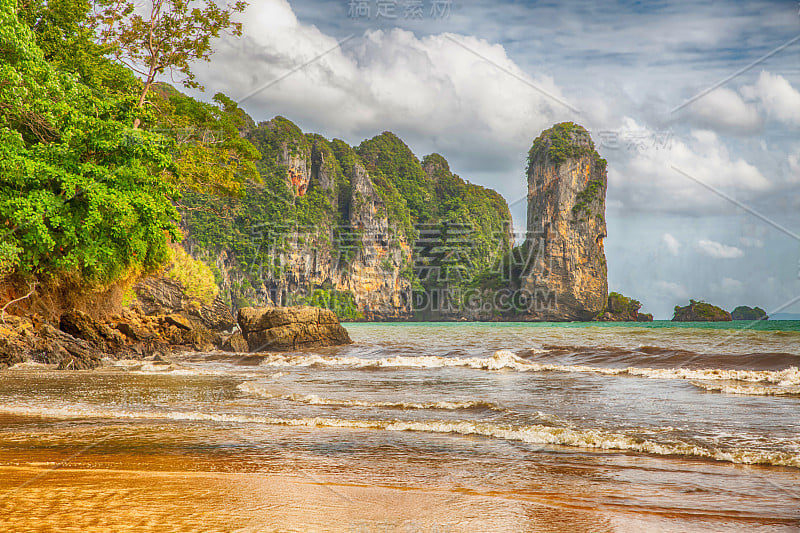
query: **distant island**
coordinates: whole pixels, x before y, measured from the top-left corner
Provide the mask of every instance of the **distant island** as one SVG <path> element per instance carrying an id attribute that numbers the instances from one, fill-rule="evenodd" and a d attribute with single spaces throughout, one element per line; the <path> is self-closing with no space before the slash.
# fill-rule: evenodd
<path id="1" fill-rule="evenodd" d="M 731 313 L 733 320 L 768 320 L 769 318 L 766 312 L 759 307 L 737 306 Z"/>
<path id="2" fill-rule="evenodd" d="M 702 301 L 690 300 L 690 305 L 682 307 L 680 306 L 675 306 L 672 321 L 681 322 L 704 321 L 722 321 L 743 320 L 747 321 L 768 320 L 769 318 L 766 312 L 759 307 L 738 306 L 730 313 L 719 307 Z"/>
<path id="3" fill-rule="evenodd" d="M 732 321 L 731 314 L 721 308 L 705 302 L 700 301 L 690 300 L 690 305 L 682 307 L 680 306 L 675 306 L 672 321 L 681 322 L 708 321 L 706 322 L 717 321 Z"/>

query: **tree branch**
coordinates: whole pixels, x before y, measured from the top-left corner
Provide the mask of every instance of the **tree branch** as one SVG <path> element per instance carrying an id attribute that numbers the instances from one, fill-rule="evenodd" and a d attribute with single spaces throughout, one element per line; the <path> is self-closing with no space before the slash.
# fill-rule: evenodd
<path id="1" fill-rule="evenodd" d="M 30 286 L 30 291 L 26 295 L 16 299 L 10 301 L 6 304 L 0 310 L 0 319 L 5 325 L 5 312 L 8 307 L 14 303 L 21 301 L 31 296 L 35 290 L 37 283 L 38 282 L 34 282 L 28 286 Z"/>

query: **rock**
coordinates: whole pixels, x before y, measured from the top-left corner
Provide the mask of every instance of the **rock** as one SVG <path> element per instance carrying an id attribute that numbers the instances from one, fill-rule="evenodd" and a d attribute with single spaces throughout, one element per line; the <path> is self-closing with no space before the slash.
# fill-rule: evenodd
<path id="1" fill-rule="evenodd" d="M 766 312 L 759 307 L 751 308 L 747 306 L 737 306 L 731 313 L 732 320 L 747 320 L 751 321 L 760 320 L 768 320 L 769 318 Z"/>
<path id="2" fill-rule="evenodd" d="M 521 290 L 530 297 L 525 318 L 531 320 L 564 321 L 577 320 L 584 321 L 593 320 L 607 304 L 607 270 L 603 241 L 607 234 L 605 219 L 605 198 L 607 185 L 606 162 L 600 158 L 588 133 L 582 126 L 567 122 L 554 126 L 537 137 L 529 153 L 528 184 L 527 238 L 523 249 L 526 262 L 520 285 Z"/>
<path id="3" fill-rule="evenodd" d="M 149 341 L 156 337 L 155 333 L 150 330 L 139 323 L 139 324 L 133 322 L 122 322 L 115 325 L 116 329 L 129 338 L 134 341 Z"/>
<path id="4" fill-rule="evenodd" d="M 241 332 L 238 331 L 233 334 L 226 340 L 222 346 L 222 350 L 228 352 L 232 352 L 239 353 L 248 352 L 249 350 L 247 342 Z"/>
<path id="5" fill-rule="evenodd" d="M 176 313 L 195 316 L 199 319 L 203 326 L 212 330 L 227 330 L 235 327 L 235 320 L 229 308 L 217 297 L 210 305 L 187 295 L 183 286 L 180 282 L 164 277 L 149 277 L 141 280 L 133 286 L 143 311 L 148 315 Z"/>
<path id="6" fill-rule="evenodd" d="M 309 306 L 289 307 L 243 308 L 238 311 L 238 321 L 250 352 L 295 350 L 294 349 L 347 344 L 352 342 L 347 332 L 340 324 L 336 316 L 332 311 Z"/>
<path id="7" fill-rule="evenodd" d="M 611 292 L 608 297 L 605 308 L 596 319 L 597 321 L 632 322 L 641 322 L 652 321 L 652 314 L 642 314 L 638 312 L 641 307 L 641 303 L 637 300 L 622 295 L 616 292 Z"/>
<path id="8" fill-rule="evenodd" d="M 100 332 L 100 327 L 99 323 L 81 311 L 74 310 L 64 313 L 60 318 L 59 328 L 63 331 L 77 338 L 83 339 L 97 345 L 102 344 L 104 336 Z"/>
<path id="9" fill-rule="evenodd" d="M 194 329 L 194 326 L 190 320 L 176 313 L 174 313 L 164 317 L 164 322 L 168 324 L 187 331 Z"/>
<path id="10" fill-rule="evenodd" d="M 690 305 L 685 307 L 675 306 L 673 321 L 681 321 L 685 322 L 692 321 L 732 321 L 731 314 L 718 307 L 705 302 L 700 301 L 690 300 Z"/>

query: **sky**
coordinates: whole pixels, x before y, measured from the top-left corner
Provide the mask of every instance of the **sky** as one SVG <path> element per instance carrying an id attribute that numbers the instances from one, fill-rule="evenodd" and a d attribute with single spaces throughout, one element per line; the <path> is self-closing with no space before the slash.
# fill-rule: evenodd
<path id="1" fill-rule="evenodd" d="M 671 318 L 674 305 L 687 305 L 689 298 L 711 302 L 730 310 L 739 305 L 759 306 L 770 312 L 800 313 L 800 1 L 752 2 L 533 2 L 502 0 L 254 0 L 239 20 L 244 23 L 243 37 L 222 36 L 210 61 L 193 68 L 206 92 L 193 94 L 207 100 L 218 90 L 235 99 L 258 122 L 282 114 L 307 131 L 357 144 L 384 131 L 393 131 L 420 157 L 437 151 L 462 178 L 499 191 L 510 204 L 516 229 L 524 232 L 526 201 L 525 160 L 533 139 L 556 122 L 573 121 L 587 127 L 608 167 L 606 252 L 609 268 L 609 288 L 635 298 L 658 319 Z"/>

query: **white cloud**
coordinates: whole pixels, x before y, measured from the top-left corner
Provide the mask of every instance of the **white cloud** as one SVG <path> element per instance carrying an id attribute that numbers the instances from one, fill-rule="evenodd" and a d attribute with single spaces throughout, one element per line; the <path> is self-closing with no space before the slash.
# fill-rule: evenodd
<path id="1" fill-rule="evenodd" d="M 762 127 L 762 120 L 755 105 L 746 102 L 735 91 L 725 88 L 719 88 L 692 103 L 689 109 L 695 121 L 702 125 L 713 129 L 741 135 L 754 133 Z"/>
<path id="2" fill-rule="evenodd" d="M 712 283 L 711 287 L 714 291 L 725 294 L 733 294 L 741 292 L 744 288 L 743 282 L 729 277 L 725 277 L 718 283 Z"/>
<path id="3" fill-rule="evenodd" d="M 656 291 L 660 294 L 664 295 L 673 300 L 671 301 L 689 299 L 688 289 L 679 283 L 668 281 L 658 281 L 655 285 Z"/>
<path id="4" fill-rule="evenodd" d="M 796 154 L 790 154 L 787 159 L 789 167 L 789 182 L 800 182 L 800 151 Z"/>
<path id="5" fill-rule="evenodd" d="M 672 255 L 678 255 L 681 245 L 679 241 L 672 235 L 668 233 L 662 235 L 662 239 L 667 248 Z"/>
<path id="6" fill-rule="evenodd" d="M 740 249 L 736 247 L 723 244 L 710 240 L 701 240 L 697 242 L 697 247 L 700 252 L 710 257 L 720 259 L 726 259 L 739 258 L 744 256 L 744 252 Z"/>
<path id="7" fill-rule="evenodd" d="M 335 38 L 299 21 L 286 0 L 266 0 L 249 6 L 241 39 L 226 38 L 218 48 L 213 64 L 197 64 L 198 77 L 213 91 L 222 90 L 236 99 L 281 77 L 301 65 L 307 65 L 250 97 L 243 107 L 259 121 L 281 114 L 307 128 L 322 128 L 326 137 L 342 137 L 353 143 L 391 129 L 413 146 L 416 139 L 425 139 L 425 150 L 460 153 L 476 167 L 493 165 L 498 159 L 519 164 L 533 139 L 542 130 L 573 114 L 556 100 L 569 100 L 551 77 L 544 75 L 528 75 L 511 60 L 504 47 L 470 35 L 443 33 L 421 37 L 400 28 L 367 30 L 337 49 Z M 524 82 L 502 71 L 498 66 L 520 77 Z"/>
<path id="8" fill-rule="evenodd" d="M 744 96 L 754 100 L 758 100 L 761 106 L 770 117 L 778 121 L 791 125 L 800 126 L 800 92 L 793 88 L 789 81 L 782 76 L 763 71 L 754 85 L 742 87 L 741 91 Z"/>
<path id="9" fill-rule="evenodd" d="M 736 189 L 753 193 L 770 189 L 770 183 L 757 168 L 740 157 L 731 154 L 725 144 L 712 130 L 692 130 L 689 139 L 672 138 L 666 143 L 648 142 L 636 150 L 605 151 L 605 155 L 609 160 L 609 177 L 614 193 L 621 195 L 627 209 L 656 210 L 677 213 L 690 213 L 713 206 L 728 207 L 723 200 L 696 182 L 725 190 Z M 621 131 L 628 137 L 657 139 L 658 133 L 640 124 L 630 117 L 625 117 Z M 684 172 L 695 179 L 688 178 L 680 172 Z"/>

